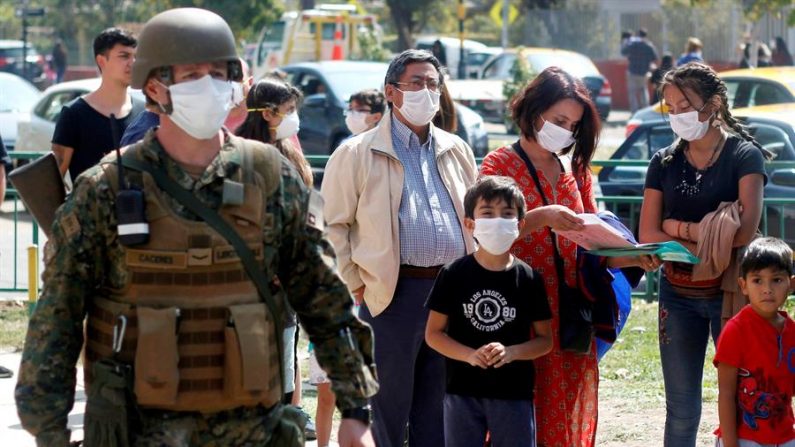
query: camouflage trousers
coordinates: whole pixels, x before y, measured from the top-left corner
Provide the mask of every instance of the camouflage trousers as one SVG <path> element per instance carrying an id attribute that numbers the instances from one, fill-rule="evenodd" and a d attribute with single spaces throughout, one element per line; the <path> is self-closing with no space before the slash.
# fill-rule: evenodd
<path id="1" fill-rule="evenodd" d="M 242 408 L 206 415 L 194 413 L 181 413 L 144 411 L 142 417 L 142 431 L 135 436 L 134 447 L 304 447 L 304 427 L 307 419 L 294 407 L 279 405 L 271 409 L 266 409 L 262 407 Z"/>

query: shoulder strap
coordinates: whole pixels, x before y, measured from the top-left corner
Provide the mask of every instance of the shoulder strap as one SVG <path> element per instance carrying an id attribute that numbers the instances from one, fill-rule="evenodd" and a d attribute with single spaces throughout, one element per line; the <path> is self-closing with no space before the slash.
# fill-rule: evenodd
<path id="1" fill-rule="evenodd" d="M 519 141 L 517 141 L 511 146 L 524 162 L 530 174 L 533 179 L 537 189 L 545 206 L 550 205 L 544 193 L 536 170 L 532 162 L 521 147 Z M 558 251 L 557 242 L 557 235 L 549 229 L 553 244 L 553 254 L 555 261 L 559 282 L 558 286 L 561 287 L 565 284 L 565 273 L 563 260 Z M 563 167 L 561 164 L 561 168 L 563 171 Z"/>
<path id="2" fill-rule="evenodd" d="M 123 157 L 123 163 L 125 167 L 149 173 L 154 179 L 158 186 L 202 219 L 228 241 L 232 244 L 241 260 L 248 275 L 255 285 L 261 297 L 270 311 L 273 319 L 278 350 L 279 364 L 283 366 L 282 325 L 276 304 L 270 291 L 269 282 L 263 270 L 257 261 L 253 253 L 235 230 L 214 211 L 204 205 L 191 193 L 183 188 L 166 174 L 162 167 L 154 166 L 143 160 L 130 157 Z M 283 384 L 283 368 L 280 366 L 280 374 Z M 244 158 L 247 151 L 243 150 Z"/>

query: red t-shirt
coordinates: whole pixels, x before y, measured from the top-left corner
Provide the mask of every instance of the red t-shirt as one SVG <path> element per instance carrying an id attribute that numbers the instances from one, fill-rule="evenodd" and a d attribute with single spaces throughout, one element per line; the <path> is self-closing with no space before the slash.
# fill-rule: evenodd
<path id="1" fill-rule="evenodd" d="M 791 402 L 795 387 L 795 322 L 784 311 L 780 312 L 785 318 L 785 325 L 780 333 L 766 320 L 755 312 L 750 305 L 746 305 L 738 314 L 728 321 L 719 338 L 715 357 L 713 364 L 724 363 L 738 368 L 737 406 L 738 416 L 738 438 L 752 441 L 763 444 L 774 444 L 783 443 L 795 439 L 794 419 Z M 715 433 L 720 436 L 719 428 Z"/>

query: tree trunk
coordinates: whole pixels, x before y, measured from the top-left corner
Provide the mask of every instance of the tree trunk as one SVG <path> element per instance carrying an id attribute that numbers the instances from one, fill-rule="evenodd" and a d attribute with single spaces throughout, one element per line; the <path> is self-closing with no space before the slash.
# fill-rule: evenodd
<path id="1" fill-rule="evenodd" d="M 315 7 L 315 0 L 301 0 L 300 2 L 300 6 L 302 10 L 314 9 Z"/>
<path id="2" fill-rule="evenodd" d="M 402 4 L 402 0 L 387 0 L 387 1 L 395 26 L 398 35 L 397 46 L 396 50 L 399 52 L 409 48 L 412 48 L 414 43 L 413 40 L 412 35 L 414 24 L 412 8 L 407 8 Z"/>

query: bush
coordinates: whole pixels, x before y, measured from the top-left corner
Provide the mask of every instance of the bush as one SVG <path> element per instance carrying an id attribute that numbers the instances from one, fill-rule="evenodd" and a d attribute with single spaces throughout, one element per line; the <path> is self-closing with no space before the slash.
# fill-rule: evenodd
<path id="1" fill-rule="evenodd" d="M 510 103 L 514 96 L 518 93 L 531 81 L 536 77 L 537 73 L 533 71 L 528 61 L 523 47 L 517 48 L 517 56 L 510 70 L 511 78 L 503 82 L 503 96 L 505 103 L 505 122 L 507 133 L 518 133 L 518 130 L 513 122 L 510 110 Z"/>

